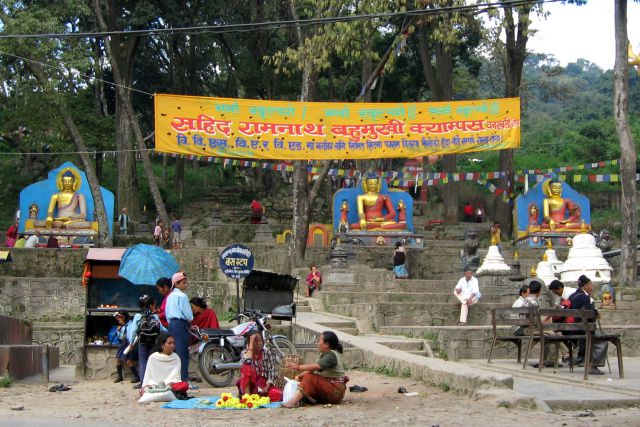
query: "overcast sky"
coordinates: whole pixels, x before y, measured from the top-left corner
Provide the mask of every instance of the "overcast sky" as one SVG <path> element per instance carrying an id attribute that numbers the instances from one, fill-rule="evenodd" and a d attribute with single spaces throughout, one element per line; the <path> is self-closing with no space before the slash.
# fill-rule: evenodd
<path id="1" fill-rule="evenodd" d="M 534 52 L 552 54 L 564 65 L 579 58 L 587 59 L 604 69 L 612 69 L 614 65 L 615 48 L 614 23 L 614 0 L 588 0 L 587 4 L 579 7 L 574 5 L 557 3 L 545 4 L 545 9 L 551 12 L 546 20 L 533 15 L 534 23 L 532 27 L 540 31 L 528 42 L 527 47 Z M 634 51 L 637 55 L 640 48 L 640 2 L 628 0 L 628 36 Z"/>

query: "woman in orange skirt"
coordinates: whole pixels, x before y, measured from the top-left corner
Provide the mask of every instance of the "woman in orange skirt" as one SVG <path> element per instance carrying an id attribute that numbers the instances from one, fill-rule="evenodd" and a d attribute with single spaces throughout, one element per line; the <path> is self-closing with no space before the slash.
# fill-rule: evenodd
<path id="1" fill-rule="evenodd" d="M 282 406 L 290 408 L 298 406 L 300 401 L 303 397 L 311 403 L 326 403 L 337 404 L 341 402 L 344 396 L 348 379 L 345 375 L 342 357 L 343 349 L 335 333 L 330 331 L 324 331 L 318 339 L 317 346 L 321 354 L 315 363 L 309 364 L 288 364 L 287 367 L 302 372 L 294 378 L 300 382 L 296 395 Z"/>

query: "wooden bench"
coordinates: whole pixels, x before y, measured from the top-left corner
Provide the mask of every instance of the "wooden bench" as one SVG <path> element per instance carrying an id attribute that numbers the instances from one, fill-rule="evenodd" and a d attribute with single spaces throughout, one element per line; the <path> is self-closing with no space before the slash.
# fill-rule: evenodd
<path id="1" fill-rule="evenodd" d="M 620 336 L 615 334 L 606 334 L 596 335 L 596 312 L 592 310 L 558 309 L 536 309 L 533 317 L 536 323 L 532 338 L 528 346 L 523 366 L 525 368 L 533 342 L 539 342 L 540 348 L 538 369 L 541 373 L 544 366 L 544 345 L 556 343 L 555 363 L 557 368 L 558 344 L 563 343 L 569 348 L 569 358 L 570 370 L 573 371 L 573 347 L 577 341 L 585 341 L 584 370 L 584 380 L 588 380 L 588 375 L 590 363 L 592 343 L 604 341 L 610 342 L 616 346 L 618 362 L 619 377 L 624 379 L 621 343 Z M 556 323 L 545 323 L 545 319 L 554 317 L 560 321 Z M 565 323 L 569 316 L 580 320 L 573 323 Z"/>
<path id="2" fill-rule="evenodd" d="M 516 345 L 518 353 L 518 363 L 521 363 L 522 349 L 522 345 L 525 340 L 527 344 L 527 351 L 529 351 L 534 337 L 532 333 L 534 323 L 535 311 L 533 307 L 514 308 L 510 307 L 499 307 L 491 309 L 492 329 L 492 343 L 487 363 L 491 363 L 493 352 L 498 341 L 510 342 Z M 509 330 L 507 334 L 499 334 L 497 326 L 515 326 L 519 327 L 524 331 L 524 335 L 516 335 L 513 330 Z"/>

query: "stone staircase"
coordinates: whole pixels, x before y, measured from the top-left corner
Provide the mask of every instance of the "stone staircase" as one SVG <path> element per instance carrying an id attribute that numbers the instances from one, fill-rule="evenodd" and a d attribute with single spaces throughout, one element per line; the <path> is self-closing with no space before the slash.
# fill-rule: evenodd
<path id="1" fill-rule="evenodd" d="M 459 240 L 446 239 L 427 241 L 425 249 L 408 249 L 407 264 L 411 280 L 396 280 L 390 268 L 390 248 L 356 248 L 355 263 L 347 270 L 330 270 L 325 266 L 323 290 L 318 294 L 327 312 L 358 319 L 359 323 L 365 324 L 374 331 L 385 336 L 401 335 L 422 340 L 440 357 L 451 359 L 487 359 L 492 337 L 490 308 L 509 305 L 516 299 L 521 282 L 513 282 L 503 277 L 479 277 L 482 300 L 471 308 L 467 326 L 458 328 L 459 305 L 453 293 L 454 285 L 462 275 L 459 254 L 463 242 Z M 637 314 L 640 304 L 637 300 L 640 296 L 632 290 L 623 290 L 623 295 L 618 295 L 618 310 L 601 309 L 601 322 L 605 332 L 619 333 L 623 336 L 624 357 L 640 355 L 640 327 Z M 525 273 L 540 260 L 544 249 L 519 248 L 520 262 Z M 501 343 L 495 351 L 495 358 L 515 358 L 516 348 L 511 344 Z M 504 245 L 502 251 L 506 262 L 511 265 L 514 254 L 510 246 Z M 566 249 L 557 249 L 558 255 L 565 259 Z M 481 251 L 481 259 L 487 249 Z"/>

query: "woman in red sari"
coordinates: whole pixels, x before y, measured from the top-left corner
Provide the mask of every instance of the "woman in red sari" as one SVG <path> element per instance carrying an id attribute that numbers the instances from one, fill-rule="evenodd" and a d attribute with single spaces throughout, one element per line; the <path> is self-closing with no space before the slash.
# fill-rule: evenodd
<path id="1" fill-rule="evenodd" d="M 307 284 L 306 293 L 306 297 L 311 297 L 316 289 L 320 290 L 322 282 L 322 276 L 315 265 L 312 265 L 310 273 L 306 276 L 306 286 Z"/>
<path id="2" fill-rule="evenodd" d="M 13 223 L 9 228 L 6 233 L 6 238 L 5 243 L 6 247 L 13 247 L 17 239 L 18 235 L 18 228 L 17 224 Z"/>
<path id="3" fill-rule="evenodd" d="M 342 358 L 343 349 L 336 334 L 330 331 L 324 331 L 318 339 L 317 345 L 321 354 L 315 363 L 309 364 L 287 364 L 287 368 L 302 371 L 295 379 L 300 382 L 296 395 L 282 406 L 290 408 L 298 406 L 303 397 L 313 404 L 318 403 L 337 404 L 341 402 L 345 394 L 348 378 L 345 374 Z"/>
<path id="4" fill-rule="evenodd" d="M 272 353 L 264 351 L 264 345 L 262 337 L 259 332 L 251 332 L 248 337 L 246 349 L 242 352 L 242 366 L 240 370 L 240 378 L 236 383 L 239 392 L 239 396 L 246 394 L 257 394 L 260 396 L 268 396 L 272 402 L 277 402 L 282 400 L 282 391 L 273 385 L 277 375 L 276 370 L 276 363 Z"/>
<path id="5" fill-rule="evenodd" d="M 209 329 L 219 329 L 219 323 L 215 312 L 210 308 L 208 308 L 206 303 L 203 298 L 196 297 L 191 298 L 190 303 L 194 317 L 191 323 L 191 327 L 196 326 L 200 329 L 206 328 Z"/>

